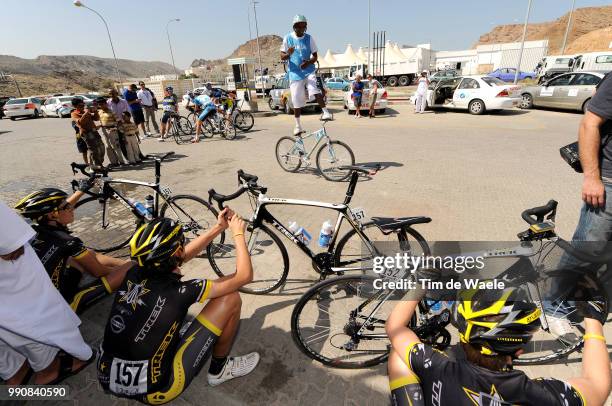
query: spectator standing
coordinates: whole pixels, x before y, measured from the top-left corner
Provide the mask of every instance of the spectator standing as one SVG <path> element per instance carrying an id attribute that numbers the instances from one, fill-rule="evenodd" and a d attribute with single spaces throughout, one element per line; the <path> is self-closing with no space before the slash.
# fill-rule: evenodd
<path id="1" fill-rule="evenodd" d="M 143 109 L 141 102 L 137 94 L 137 87 L 135 84 L 131 84 L 128 89 L 125 89 L 123 95 L 124 99 L 127 101 L 132 118 L 133 116 L 134 123 L 137 127 L 139 126 L 142 131 L 143 137 L 147 136 L 146 135 L 144 123 L 145 121 Z"/>
<path id="2" fill-rule="evenodd" d="M 103 169 L 104 155 L 104 145 L 100 136 L 96 129 L 96 126 L 94 122 L 99 120 L 99 116 L 94 105 L 85 109 L 85 105 L 83 99 L 76 97 L 72 99 L 72 104 L 75 109 L 71 114 L 71 118 L 75 122 L 79 129 L 81 138 L 85 141 L 89 155 L 89 161 L 93 169 Z"/>
<path id="3" fill-rule="evenodd" d="M 122 122 L 124 112 L 129 112 L 129 107 L 127 101 L 119 97 L 119 94 L 117 90 L 112 87 L 109 91 L 110 97 L 107 101 L 107 105 L 114 114 L 118 124 Z M 119 140 L 122 152 L 124 157 L 129 160 L 128 157 L 125 145 L 125 138 L 118 126 L 119 132 Z"/>
<path id="4" fill-rule="evenodd" d="M 164 142 L 168 132 L 169 128 L 168 122 L 172 114 L 176 114 L 178 111 L 178 101 L 176 96 L 173 92 L 173 88 L 169 86 L 165 88 L 164 97 L 162 102 L 163 114 L 161 120 L 161 135 L 159 139 L 160 142 Z"/>
<path id="5" fill-rule="evenodd" d="M 370 89 L 369 100 L 369 118 L 375 118 L 375 104 L 377 100 L 377 93 L 379 88 L 379 84 L 377 80 L 373 79 L 372 75 L 368 73 L 367 78 L 369 82 Z"/>
<path id="6" fill-rule="evenodd" d="M 138 143 L 138 129 L 136 125 L 130 121 L 132 115 L 128 112 L 123 112 L 123 119 L 121 125 L 120 123 L 120 128 L 125 138 L 126 151 L 128 156 L 128 160 L 132 166 L 141 163 L 142 161 L 140 158 L 141 155 L 140 150 Z"/>
<path id="7" fill-rule="evenodd" d="M 427 105 L 427 90 L 430 82 L 427 76 L 427 72 L 423 71 L 420 76 L 418 80 L 418 84 L 416 92 L 416 96 L 415 113 L 424 113 Z"/>
<path id="8" fill-rule="evenodd" d="M 140 88 L 137 93 L 137 96 L 140 101 L 145 113 L 146 135 L 150 136 L 154 134 L 151 131 L 150 121 L 152 122 L 155 132 L 155 134 L 159 134 L 159 127 L 156 121 L 155 112 L 157 108 L 154 104 L 154 95 L 150 90 L 146 88 L 145 83 L 141 81 L 139 84 Z"/>
<path id="9" fill-rule="evenodd" d="M 363 94 L 364 84 L 361 80 L 362 79 L 361 75 L 357 75 L 354 82 L 352 84 L 352 90 L 353 92 L 351 96 L 355 107 L 355 118 L 361 118 L 361 114 L 360 110 L 361 110 Z"/>
<path id="10" fill-rule="evenodd" d="M 78 152 L 82 154 L 85 165 L 87 166 L 91 165 L 89 163 L 87 146 L 80 134 L 80 130 L 77 125 L 75 121 L 71 121 L 71 125 L 74 130 L 76 134 L 76 143 Z"/>
<path id="11" fill-rule="evenodd" d="M 116 118 L 113 112 L 109 109 L 105 98 L 101 97 L 96 100 L 102 131 L 106 141 L 106 152 L 110 162 L 109 167 L 114 167 L 125 164 L 123 159 L 119 137 Z"/>

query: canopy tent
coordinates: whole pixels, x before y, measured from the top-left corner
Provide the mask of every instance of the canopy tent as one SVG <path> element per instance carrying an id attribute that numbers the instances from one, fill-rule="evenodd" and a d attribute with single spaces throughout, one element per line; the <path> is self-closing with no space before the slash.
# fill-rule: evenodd
<path id="1" fill-rule="evenodd" d="M 368 57 L 366 53 L 363 49 L 364 48 L 360 47 L 357 53 L 357 57 L 361 60 L 361 63 L 366 64 L 368 61 Z"/>
<path id="2" fill-rule="evenodd" d="M 320 68 L 329 68 L 337 66 L 337 62 L 333 54 L 332 54 L 330 49 L 329 48 L 324 56 L 324 57 L 319 60 L 319 64 Z"/>

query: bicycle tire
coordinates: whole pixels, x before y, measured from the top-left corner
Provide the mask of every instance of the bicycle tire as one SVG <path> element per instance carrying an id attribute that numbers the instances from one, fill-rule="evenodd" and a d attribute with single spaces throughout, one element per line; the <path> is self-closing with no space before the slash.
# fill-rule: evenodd
<path id="1" fill-rule="evenodd" d="M 233 122 L 230 122 L 224 119 L 223 119 L 221 123 L 220 124 L 221 128 L 222 136 L 228 140 L 232 140 L 236 138 L 237 132 L 236 127 Z"/>
<path id="2" fill-rule="evenodd" d="M 202 131 L 201 133 L 202 137 L 207 138 L 212 138 L 216 132 L 215 129 L 214 125 L 209 117 L 202 123 Z"/>
<path id="3" fill-rule="evenodd" d="M 144 221 L 138 217 L 121 202 L 112 197 L 107 200 L 106 217 L 107 227 L 102 228 L 102 207 L 97 197 L 88 197 L 77 202 L 75 206 L 75 220 L 71 225 L 71 229 L 83 242 L 85 246 L 97 252 L 104 253 L 115 252 L 127 246 L 134 233 Z"/>
<path id="4" fill-rule="evenodd" d="M 250 131 L 254 125 L 254 116 L 249 112 L 238 111 L 234 118 L 233 122 L 237 128 L 244 132 Z"/>
<path id="5" fill-rule="evenodd" d="M 193 137 L 189 134 L 185 134 L 185 133 L 182 129 L 181 131 L 179 124 L 175 123 L 176 128 L 174 130 L 172 136 L 177 144 L 180 145 L 190 143 Z"/>
<path id="6" fill-rule="evenodd" d="M 347 165 L 350 166 L 355 164 L 355 160 L 353 152 L 347 144 L 340 141 L 335 140 L 328 143 L 330 144 L 325 144 L 320 147 L 317 153 L 316 160 L 316 167 L 324 178 L 330 181 L 343 181 L 350 177 L 352 172 L 350 169 L 342 170 L 334 170 L 334 168 Z M 325 157 L 330 163 L 334 164 L 338 163 L 338 165 L 334 165 L 329 169 L 324 169 L 322 166 L 322 161 Z M 348 155 L 348 160 L 340 162 L 338 157 L 343 148 L 344 149 L 344 153 Z M 325 150 L 328 154 L 328 157 L 324 156 Z"/>
<path id="7" fill-rule="evenodd" d="M 344 275 L 319 282 L 302 295 L 293 309 L 291 319 L 291 334 L 295 344 L 306 356 L 327 366 L 342 369 L 357 369 L 371 367 L 386 362 L 389 352 L 390 343 L 385 331 L 386 318 L 378 312 L 367 330 L 369 334 L 382 336 L 378 338 L 363 339 L 357 343 L 357 347 L 350 350 L 343 348 L 340 355 L 334 358 L 323 354 L 323 346 L 315 346 L 313 341 L 325 338 L 325 321 L 329 321 L 329 334 L 323 345 L 327 345 L 326 349 L 340 349 L 337 345 L 349 337 L 347 333 L 348 329 L 354 328 L 350 318 L 352 314 L 351 309 L 361 308 L 366 315 L 369 308 L 367 302 L 368 298 L 359 298 L 358 294 L 374 293 L 374 288 L 369 288 L 377 277 L 369 275 Z M 336 314 L 330 307 L 321 306 L 321 300 L 327 296 L 337 300 L 343 299 L 340 289 L 332 295 L 326 295 L 325 291 L 333 289 L 334 285 L 340 286 L 346 285 L 345 293 L 349 299 L 349 290 L 356 294 L 359 305 L 352 306 L 341 315 Z M 314 299 L 316 311 L 323 313 L 323 318 L 317 317 L 312 327 L 304 325 L 307 318 L 304 314 L 307 304 Z M 387 301 L 381 305 L 377 311 L 390 312 L 394 306 L 393 301 Z M 361 343 L 365 345 L 376 341 L 378 349 L 363 350 L 358 348 Z M 308 335 L 311 331 L 322 327 L 324 331 Z M 332 317 L 336 317 L 339 321 L 336 326 L 332 326 Z M 412 326 L 416 325 L 416 315 L 414 315 L 410 324 Z M 350 358 L 354 354 L 358 356 L 362 354 L 362 359 Z M 377 303 L 381 300 L 373 299 L 370 303 Z M 343 339 L 343 335 L 347 337 Z"/>
<path id="8" fill-rule="evenodd" d="M 262 224 L 255 229 L 258 231 L 254 240 L 252 240 L 254 230 L 250 224 L 245 231 L 245 239 L 249 248 L 253 270 L 253 281 L 239 289 L 243 293 L 257 294 L 259 295 L 271 292 L 279 288 L 286 281 L 289 269 L 289 258 L 285 247 L 279 237 L 274 234 L 269 228 Z M 232 242 L 217 244 L 209 244 L 207 247 L 207 255 L 214 272 L 221 277 L 234 273 L 236 264 L 235 259 L 233 241 Z M 266 264 L 259 264 L 263 253 L 254 251 L 255 246 L 264 253 L 269 253 Z M 269 264 L 277 265 L 282 264 L 282 268 L 279 275 L 276 271 L 269 272 L 272 268 Z M 268 250 L 268 247 L 275 246 L 278 248 L 279 252 Z M 268 240 L 260 239 L 260 233 L 263 233 Z M 272 274 L 271 279 L 268 275 Z M 266 279 L 269 278 L 270 282 Z"/>
<path id="9" fill-rule="evenodd" d="M 167 217 L 176 220 L 182 224 L 185 235 L 188 241 L 192 240 L 211 229 L 217 223 L 218 211 L 204 200 L 194 195 L 176 195 L 166 200 L 160 209 L 160 217 Z M 221 233 L 212 241 L 217 244 L 223 244 L 225 238 L 225 234 Z M 196 216 L 193 213 L 193 209 L 201 207 L 203 206 L 204 210 Z"/>
<path id="10" fill-rule="evenodd" d="M 295 150 L 296 142 L 297 138 L 288 136 L 283 136 L 278 140 L 275 148 L 275 152 L 277 161 L 283 170 L 290 172 L 295 172 L 299 170 L 301 166 L 302 162 L 301 156 L 299 152 L 295 155 L 291 155 Z M 285 153 L 281 149 L 283 143 L 288 144 L 289 151 Z M 291 156 L 297 163 L 293 165 L 288 165 L 287 161 Z M 285 141 L 289 141 L 289 143 L 285 143 Z"/>
<path id="11" fill-rule="evenodd" d="M 382 238 L 389 238 L 396 234 L 399 244 L 398 251 L 409 252 L 413 255 L 418 256 L 422 254 L 426 256 L 431 255 L 431 249 L 425 238 L 417 231 L 409 226 L 403 228 L 399 233 L 392 233 L 386 236 L 376 227 L 375 223 L 370 221 L 361 225 L 361 231 L 374 243 L 380 243 L 389 244 Z M 334 253 L 334 267 L 343 267 L 360 263 L 367 263 L 372 260 L 372 257 L 364 257 L 362 253 L 362 241 L 355 229 L 350 229 L 345 235 L 341 237 L 336 246 Z M 419 245 L 419 252 L 414 253 L 412 245 L 413 240 Z M 358 237 L 352 246 L 349 242 L 354 236 Z M 380 236 L 373 237 L 375 231 L 379 232 Z M 368 271 L 364 267 L 363 272 Z"/>
<path id="12" fill-rule="evenodd" d="M 197 115 L 193 112 L 192 112 L 187 115 L 187 119 L 195 126 L 197 121 L 198 115 Z"/>
<path id="13" fill-rule="evenodd" d="M 194 128 L 190 121 L 186 117 L 182 116 L 181 115 L 176 123 L 179 132 L 186 136 L 190 136 L 194 134 Z"/>

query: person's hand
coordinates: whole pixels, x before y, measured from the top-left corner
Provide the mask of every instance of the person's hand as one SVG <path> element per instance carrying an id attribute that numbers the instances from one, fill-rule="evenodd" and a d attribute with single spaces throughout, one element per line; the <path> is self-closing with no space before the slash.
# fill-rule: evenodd
<path id="1" fill-rule="evenodd" d="M 289 47 L 287 51 L 287 54 L 290 56 L 294 53 L 295 49 L 295 47 Z"/>
<path id="2" fill-rule="evenodd" d="M 234 236 L 238 234 L 244 234 L 244 233 L 246 229 L 246 223 L 238 214 L 234 213 L 229 222 L 229 227 L 232 232 Z"/>
<path id="3" fill-rule="evenodd" d="M 570 299 L 575 300 L 576 306 L 581 314 L 586 318 L 590 318 L 599 321 L 602 325 L 606 322 L 608 314 L 608 300 L 605 292 L 601 287 L 601 283 L 594 275 L 584 274 L 577 282 L 575 290 Z"/>
<path id="4" fill-rule="evenodd" d="M 94 186 L 96 179 L 96 178 L 91 177 L 93 178 L 79 179 L 77 182 L 77 190 L 81 192 L 86 192 L 92 188 Z"/>
<path id="5" fill-rule="evenodd" d="M 228 221 L 234 214 L 234 213 L 230 208 L 226 207 L 219 214 L 217 218 L 217 225 L 218 225 L 223 228 L 223 230 L 227 229 L 229 225 Z"/>
<path id="6" fill-rule="evenodd" d="M 583 182 L 582 193 L 582 200 L 587 204 L 595 208 L 604 207 L 605 201 L 605 190 L 604 185 L 601 179 L 589 177 L 585 177 Z"/>
<path id="7" fill-rule="evenodd" d="M 306 60 L 308 61 L 304 61 L 300 66 L 301 69 L 305 69 L 307 67 L 312 63 L 310 60 Z"/>

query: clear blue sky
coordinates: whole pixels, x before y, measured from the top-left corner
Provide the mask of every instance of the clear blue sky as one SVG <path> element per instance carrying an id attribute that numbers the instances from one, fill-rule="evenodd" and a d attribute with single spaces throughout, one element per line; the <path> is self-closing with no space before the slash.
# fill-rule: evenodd
<path id="1" fill-rule="evenodd" d="M 181 22 L 170 24 L 170 30 L 177 67 L 186 68 L 194 58 L 211 59 L 225 57 L 237 46 L 249 39 L 247 9 L 251 11 L 251 25 L 255 27 L 249 0 L 83 0 L 83 2 L 103 15 L 109 24 L 118 57 L 137 60 L 157 60 L 170 62 L 165 26 L 169 18 L 180 18 Z M 433 48 L 439 50 L 465 49 L 471 47 L 479 36 L 498 24 L 523 23 L 528 0 L 448 0 L 426 1 L 398 0 L 372 0 L 373 30 L 386 30 L 388 39 L 401 44 L 413 44 L 431 42 Z M 43 54 L 50 55 L 81 54 L 108 57 L 112 56 L 103 24 L 96 15 L 85 9 L 75 7 L 70 0 L 1 0 L 2 42 L 0 53 L 30 58 Z M 302 0 L 298 2 L 285 0 L 260 0 L 257 11 L 260 35 L 269 34 L 285 35 L 290 29 L 292 16 L 297 13 L 305 14 L 309 20 L 309 32 L 315 36 L 322 54 L 329 48 L 335 51 L 343 51 L 347 43 L 352 43 L 355 49 L 368 43 L 367 0 Z M 533 0 L 531 22 L 551 21 L 570 10 L 572 0 Z M 612 0 L 576 0 L 576 7 L 612 4 Z"/>

